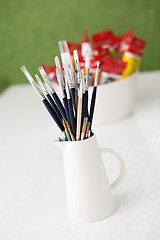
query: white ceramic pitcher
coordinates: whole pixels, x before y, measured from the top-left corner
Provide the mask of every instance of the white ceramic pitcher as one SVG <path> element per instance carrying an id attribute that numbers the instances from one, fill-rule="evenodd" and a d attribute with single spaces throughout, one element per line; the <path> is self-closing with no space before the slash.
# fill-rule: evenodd
<path id="1" fill-rule="evenodd" d="M 64 163 L 65 178 L 66 190 L 68 205 L 69 214 L 71 218 L 79 222 L 90 222 L 95 221 L 106 218 L 113 213 L 115 209 L 115 205 L 111 190 L 120 184 L 124 174 L 124 165 L 122 159 L 118 153 L 113 150 L 106 148 L 99 149 L 97 143 L 95 135 L 94 135 L 86 140 L 78 141 L 71 141 L 53 142 L 54 146 L 55 145 L 63 151 Z M 117 180 L 111 185 L 109 184 L 105 170 L 100 153 L 103 151 L 105 151 L 114 154 L 120 161 L 121 168 L 121 172 Z"/>

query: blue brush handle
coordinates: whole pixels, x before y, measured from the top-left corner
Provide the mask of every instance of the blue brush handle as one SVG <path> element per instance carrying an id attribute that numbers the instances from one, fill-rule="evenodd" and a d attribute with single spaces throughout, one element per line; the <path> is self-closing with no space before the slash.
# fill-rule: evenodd
<path id="1" fill-rule="evenodd" d="M 76 134 L 75 121 L 72 105 L 72 100 L 71 99 L 67 99 L 69 114 L 69 115 L 71 127 L 72 132 L 75 138 Z"/>
<path id="2" fill-rule="evenodd" d="M 83 123 L 85 115 L 85 104 L 86 106 L 85 99 L 85 93 L 83 93 L 82 98 L 82 111 L 81 124 L 81 130 L 83 126 Z"/>
<path id="3" fill-rule="evenodd" d="M 67 116 L 66 118 L 65 110 L 59 98 L 56 93 L 55 91 L 53 94 L 52 92 L 52 95 L 60 111 L 62 115 L 65 120 L 66 122 L 67 120 Z"/>
<path id="4" fill-rule="evenodd" d="M 84 100 L 85 104 L 84 109 L 85 109 L 84 113 L 84 117 L 88 117 L 88 90 L 86 90 L 85 93 Z"/>
<path id="5" fill-rule="evenodd" d="M 52 98 L 48 93 L 46 96 L 52 107 L 60 120 L 62 120 L 62 116 L 60 112 Z"/>
<path id="6" fill-rule="evenodd" d="M 50 114 L 58 126 L 62 132 L 65 130 L 62 124 L 57 115 L 50 104 L 47 99 L 45 99 L 41 101 L 43 102 L 43 103 Z"/>
<path id="7" fill-rule="evenodd" d="M 91 129 L 93 117 L 95 105 L 96 96 L 97 88 L 98 87 L 94 86 L 92 96 L 90 110 L 90 114 L 89 118 L 90 124 L 90 129 Z"/>
<path id="8" fill-rule="evenodd" d="M 72 100 L 72 105 L 73 103 L 74 112 L 76 110 L 75 105 L 75 88 L 70 88 L 70 92 Z"/>
<path id="9" fill-rule="evenodd" d="M 68 120 L 68 122 L 70 122 L 68 110 L 67 99 L 65 96 L 63 99 L 63 102 L 65 110 L 66 116 Z"/>

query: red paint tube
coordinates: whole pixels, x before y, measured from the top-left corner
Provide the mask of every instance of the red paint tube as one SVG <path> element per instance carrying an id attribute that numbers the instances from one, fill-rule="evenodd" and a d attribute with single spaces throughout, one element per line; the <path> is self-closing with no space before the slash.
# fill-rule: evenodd
<path id="1" fill-rule="evenodd" d="M 104 63 L 103 63 L 101 75 L 100 82 L 100 84 L 103 84 L 108 82 L 115 81 L 121 79 L 123 72 L 125 69 L 127 65 L 128 64 L 120 59 L 110 58 L 106 58 Z"/>

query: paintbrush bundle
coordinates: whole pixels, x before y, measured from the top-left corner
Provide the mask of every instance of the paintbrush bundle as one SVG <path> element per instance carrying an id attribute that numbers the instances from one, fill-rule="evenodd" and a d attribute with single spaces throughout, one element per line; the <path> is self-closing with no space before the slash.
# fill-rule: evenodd
<path id="1" fill-rule="evenodd" d="M 86 30 L 84 30 L 82 42 L 81 44 L 75 43 L 68 43 L 68 45 L 72 60 L 74 57 L 74 50 L 76 49 L 78 53 L 79 57 L 79 63 L 81 68 L 85 68 L 85 64 L 86 50 L 90 56 L 90 66 L 89 81 L 89 85 L 94 85 L 95 73 L 96 75 L 97 62 L 101 63 L 100 64 L 98 79 L 98 84 L 110 83 L 118 80 L 126 78 L 135 73 L 139 68 L 142 56 L 146 43 L 145 41 L 141 39 L 134 36 L 134 31 L 132 30 L 118 36 L 115 36 L 113 30 L 110 30 L 102 32 L 97 32 L 91 36 L 92 40 L 90 43 Z M 47 73 L 49 77 L 55 81 L 57 81 L 56 73 L 55 69 L 56 65 L 50 66 L 43 65 L 43 66 Z"/>
<path id="2" fill-rule="evenodd" d="M 33 86 L 36 90 L 40 96 L 43 103 L 61 131 L 62 131 L 67 141 L 77 141 L 86 139 L 93 135 L 92 130 L 92 123 L 93 117 L 96 98 L 97 85 L 98 81 L 99 66 L 99 62 L 97 62 L 96 69 L 93 92 L 92 91 L 91 103 L 88 107 L 88 92 L 90 69 L 90 51 L 85 51 L 85 64 L 82 70 L 79 60 L 78 51 L 76 50 L 73 51 L 73 60 L 72 58 L 66 41 L 59 41 L 58 43 L 62 61 L 62 65 L 56 55 L 55 60 L 55 70 L 58 84 L 60 85 L 62 99 L 59 98 L 55 90 L 52 85 L 46 72 L 41 65 L 38 69 L 43 80 L 43 82 L 36 73 L 35 75 L 37 82 L 34 80 L 24 65 L 21 69 L 29 81 Z M 61 141 L 61 138 L 58 139 Z"/>

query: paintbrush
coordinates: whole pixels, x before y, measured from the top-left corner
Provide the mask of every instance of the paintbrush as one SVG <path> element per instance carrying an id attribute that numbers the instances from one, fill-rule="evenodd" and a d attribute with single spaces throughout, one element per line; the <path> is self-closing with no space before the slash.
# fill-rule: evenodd
<path id="1" fill-rule="evenodd" d="M 74 58 L 76 69 L 77 75 L 78 89 L 80 84 L 80 83 L 82 79 L 82 72 L 80 66 L 78 55 L 78 54 L 77 50 L 74 50 Z"/>
<path id="2" fill-rule="evenodd" d="M 97 66 L 96 72 L 94 85 L 92 95 L 90 109 L 90 114 L 89 118 L 90 126 L 90 132 L 91 130 L 93 117 L 95 105 L 96 97 L 97 87 L 98 77 L 99 63 L 98 61 Z"/>
<path id="3" fill-rule="evenodd" d="M 81 140 L 83 140 L 85 137 L 87 127 L 87 123 L 88 119 L 87 117 L 84 117 L 83 125 L 82 130 L 81 136 Z"/>
<path id="4" fill-rule="evenodd" d="M 67 43 L 66 39 L 58 42 L 60 52 L 63 65 L 64 70 L 65 68 L 66 74 L 69 74 L 69 76 L 67 76 L 69 83 L 70 90 L 72 102 L 74 109 L 74 111 L 76 111 L 75 102 L 75 88 L 74 73 L 74 69 L 71 57 Z"/>
<path id="5" fill-rule="evenodd" d="M 82 90 L 83 84 L 81 81 L 80 86 L 78 90 L 78 102 L 77 117 L 77 122 L 76 137 L 76 141 L 79 141 L 80 140 L 81 132 L 81 126 L 82 110 L 82 93 L 83 95 Z"/>
<path id="6" fill-rule="evenodd" d="M 68 120 L 66 116 L 65 110 L 61 102 L 54 89 L 50 83 L 49 79 L 45 71 L 41 65 L 38 69 L 43 79 L 50 90 L 51 94 L 57 105 L 57 106 L 59 109 L 61 113 L 61 114 L 67 123 Z"/>
<path id="7" fill-rule="evenodd" d="M 86 78 L 85 80 L 86 72 L 86 68 L 84 68 L 82 72 L 82 111 L 81 124 L 81 128 L 82 130 L 82 126 L 84 118 L 86 115 L 86 109 L 87 105 L 86 101 L 85 88 L 86 83 L 85 82 Z"/>
<path id="8" fill-rule="evenodd" d="M 75 116 L 77 115 L 78 98 L 78 62 L 77 58 L 78 60 L 78 55 L 77 50 L 74 50 L 74 55 L 75 69 L 75 111 L 76 109 Z"/>
<path id="9" fill-rule="evenodd" d="M 64 72 L 66 85 L 67 100 L 69 115 L 70 123 L 72 132 L 75 138 L 76 134 L 76 130 L 75 121 L 73 109 L 72 105 L 72 101 L 70 95 L 70 93 L 67 78 L 66 71 Z"/>
<path id="10" fill-rule="evenodd" d="M 59 84 L 62 92 L 62 97 L 65 110 L 66 115 L 67 117 L 68 122 L 69 120 L 69 116 L 67 102 L 66 92 L 64 84 L 62 82 L 58 69 L 56 69 L 56 73 Z"/>
<path id="11" fill-rule="evenodd" d="M 42 89 L 45 94 L 45 95 L 49 102 L 52 107 L 56 113 L 59 119 L 62 121 L 62 116 L 54 101 L 48 92 L 46 88 L 39 77 L 38 76 L 36 73 L 35 76 Z"/>
<path id="12" fill-rule="evenodd" d="M 75 85 L 73 76 L 73 72 L 72 72 L 71 68 L 68 68 L 68 70 L 65 64 L 64 65 L 64 70 L 67 77 L 69 87 L 70 91 L 71 99 L 74 111 L 76 111 L 75 102 Z"/>
<path id="13" fill-rule="evenodd" d="M 45 97 L 45 96 L 34 80 L 24 65 L 23 67 L 22 65 L 21 69 L 24 74 L 29 81 L 36 90 L 41 98 L 42 101 L 46 108 L 50 114 L 51 116 L 54 120 L 62 132 L 64 132 L 64 128 L 61 122 L 56 113 L 48 101 Z"/>
<path id="14" fill-rule="evenodd" d="M 87 117 L 88 117 L 88 93 L 89 79 L 89 72 L 90 60 L 90 56 L 88 52 L 89 51 L 87 51 L 85 63 L 86 73 L 85 80 L 86 78 L 85 85 L 85 97 L 84 95 L 85 101 L 84 99 L 85 103 L 85 111 L 84 116 Z"/>

